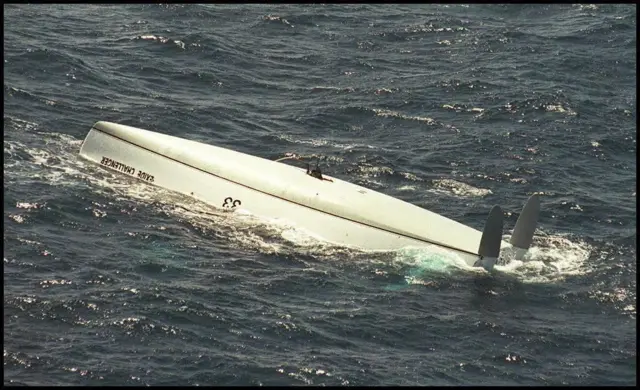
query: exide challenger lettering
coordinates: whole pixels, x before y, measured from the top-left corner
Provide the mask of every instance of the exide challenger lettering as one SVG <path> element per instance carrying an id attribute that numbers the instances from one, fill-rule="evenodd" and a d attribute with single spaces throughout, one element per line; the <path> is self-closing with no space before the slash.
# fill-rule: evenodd
<path id="1" fill-rule="evenodd" d="M 149 174 L 142 171 L 139 171 L 138 174 L 138 178 L 153 183 L 154 181 L 154 176 L 150 175 Z"/>
<path id="2" fill-rule="evenodd" d="M 103 156 L 100 164 L 110 167 L 127 174 L 135 176 L 136 171 L 138 172 L 137 177 L 143 180 L 153 183 L 155 177 L 143 171 L 137 170 L 133 167 L 124 164 L 104 156 Z"/>
<path id="3" fill-rule="evenodd" d="M 108 166 L 115 169 L 127 174 L 131 175 L 135 175 L 136 169 L 130 166 L 121 163 L 111 159 L 103 156 L 101 162 L 102 165 Z"/>

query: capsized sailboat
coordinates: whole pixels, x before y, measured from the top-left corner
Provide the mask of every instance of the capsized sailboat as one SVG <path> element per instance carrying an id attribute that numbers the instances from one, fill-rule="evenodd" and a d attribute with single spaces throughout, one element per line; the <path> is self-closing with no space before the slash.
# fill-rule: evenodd
<path id="1" fill-rule="evenodd" d="M 312 232 L 329 242 L 369 250 L 397 250 L 405 247 L 436 246 L 455 252 L 471 266 L 480 266 L 491 271 L 503 247 L 511 246 L 517 248 L 517 257 L 521 258 L 532 243 L 540 208 L 539 198 L 535 194 L 531 196 L 520 215 L 509 243 L 502 241 L 503 213 L 499 205 L 492 208 L 482 232 L 433 212 L 384 194 L 324 174 L 318 169 L 305 169 L 224 148 L 120 124 L 100 121 L 93 125 L 80 148 L 81 157 L 107 168 L 160 187 L 194 197 L 211 205 L 232 211 L 242 209 L 258 216 L 281 219 Z"/>

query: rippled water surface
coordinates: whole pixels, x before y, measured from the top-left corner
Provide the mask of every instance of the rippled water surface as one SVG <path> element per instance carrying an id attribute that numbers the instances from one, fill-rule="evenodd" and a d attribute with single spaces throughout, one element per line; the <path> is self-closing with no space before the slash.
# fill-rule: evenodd
<path id="1" fill-rule="evenodd" d="M 636 8 L 631 5 L 156 5 L 5 5 L 4 15 L 4 384 L 104 385 L 634 385 L 636 381 Z M 369 253 L 328 245 L 294 229 L 241 217 L 108 171 L 78 158 L 78 150 L 93 122 L 107 120 L 205 142 L 272 159 L 292 153 L 319 157 L 326 173 L 396 197 L 481 229 L 489 209 L 497 203 L 506 211 L 506 240 L 527 197 L 540 193 L 542 212 L 534 246 L 524 261 L 503 261 L 492 274 L 465 266 L 456 256 L 413 248 L 387 253 Z"/>

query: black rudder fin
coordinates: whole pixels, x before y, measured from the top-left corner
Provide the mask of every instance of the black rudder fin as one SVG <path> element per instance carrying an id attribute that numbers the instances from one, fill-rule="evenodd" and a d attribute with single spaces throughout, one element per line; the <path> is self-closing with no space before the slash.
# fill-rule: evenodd
<path id="1" fill-rule="evenodd" d="M 510 242 L 515 248 L 527 250 L 531 245 L 536 228 L 540 211 L 540 202 L 538 194 L 533 194 L 528 200 L 523 208 L 514 228 L 513 233 L 511 237 Z"/>
<path id="2" fill-rule="evenodd" d="M 485 224 L 478 251 L 480 258 L 474 265 L 477 266 L 481 266 L 488 270 L 490 270 L 499 256 L 502 242 L 503 224 L 503 212 L 500 206 L 496 205 L 491 210 Z"/>

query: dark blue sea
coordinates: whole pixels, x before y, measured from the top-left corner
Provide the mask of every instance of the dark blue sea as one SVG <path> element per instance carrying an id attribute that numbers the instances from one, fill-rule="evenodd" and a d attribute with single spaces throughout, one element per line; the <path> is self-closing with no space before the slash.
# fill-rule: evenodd
<path id="1" fill-rule="evenodd" d="M 636 385 L 637 362 L 636 205 L 637 199 L 636 6 L 600 4 L 594 5 L 432 5 L 154 4 L 112 5 L 4 5 L 4 240 L 4 385 Z M 216 208 L 115 173 L 78 158 L 79 147 L 94 122 L 102 119 L 217 145 L 271 159 L 293 153 L 318 158 L 324 173 L 380 191 L 480 229 L 493 204 L 505 210 L 505 240 L 509 237 L 523 204 L 532 193 L 541 194 L 542 210 L 533 246 L 523 261 L 502 261 L 493 273 L 463 266 L 455 259 L 414 248 L 375 253 L 329 245 L 296 231 L 260 222 L 250 224 Z"/>

